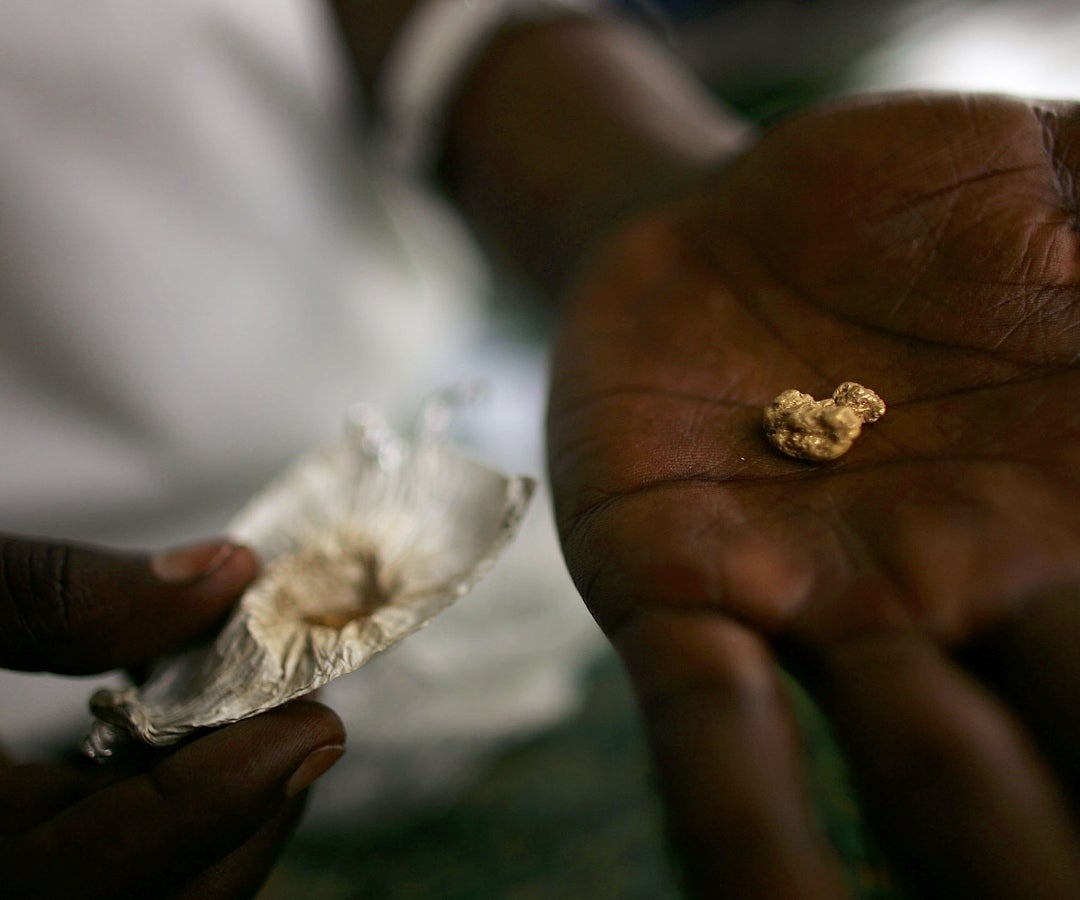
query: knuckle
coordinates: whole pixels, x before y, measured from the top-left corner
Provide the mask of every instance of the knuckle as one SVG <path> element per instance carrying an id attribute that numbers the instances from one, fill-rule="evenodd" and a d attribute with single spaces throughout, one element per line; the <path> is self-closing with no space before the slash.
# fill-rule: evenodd
<path id="1" fill-rule="evenodd" d="M 81 625 L 77 611 L 80 607 L 73 584 L 71 548 L 65 545 L 28 541 L 5 540 L 0 545 L 0 610 L 4 612 L 5 626 L 0 632 L 0 652 L 5 663 L 14 667 L 34 669 L 47 667 L 58 650 L 70 642 Z"/>
<path id="2" fill-rule="evenodd" d="M 663 612 L 643 612 L 632 618 L 620 637 L 624 656 L 629 655 L 639 700 L 651 718 L 661 722 L 705 711 L 720 712 L 730 717 L 754 716 L 783 704 L 783 693 L 774 660 L 760 637 L 707 611 L 674 610 Z"/>

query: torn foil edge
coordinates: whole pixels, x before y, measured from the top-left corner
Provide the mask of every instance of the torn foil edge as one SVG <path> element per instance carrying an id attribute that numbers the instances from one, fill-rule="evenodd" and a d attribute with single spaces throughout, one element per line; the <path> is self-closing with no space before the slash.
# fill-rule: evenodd
<path id="1" fill-rule="evenodd" d="M 265 566 L 215 638 L 157 663 L 142 686 L 95 693 L 89 704 L 96 720 L 82 748 L 86 755 L 103 761 L 134 740 L 157 747 L 175 743 L 199 730 L 232 723 L 310 693 L 335 678 L 358 669 L 383 650 L 427 624 L 485 575 L 515 534 L 537 484 L 528 476 L 509 476 L 476 461 L 450 446 L 444 436 L 454 407 L 474 393 L 457 389 L 437 395 L 425 408 L 410 440 L 402 439 L 369 407 L 354 408 L 345 437 L 336 444 L 305 454 L 253 498 L 229 527 L 230 536 L 257 551 Z M 341 598 L 362 587 L 374 596 L 373 606 L 351 617 Z"/>

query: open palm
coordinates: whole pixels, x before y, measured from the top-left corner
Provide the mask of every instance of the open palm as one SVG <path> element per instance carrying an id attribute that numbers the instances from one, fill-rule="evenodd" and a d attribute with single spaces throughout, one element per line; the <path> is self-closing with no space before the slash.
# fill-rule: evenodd
<path id="1" fill-rule="evenodd" d="M 631 223 L 611 243 L 569 303 L 556 355 L 548 425 L 552 476 L 566 557 L 584 598 L 625 659 L 642 703 L 673 829 L 685 849 L 689 881 L 705 894 L 746 898 L 844 896 L 844 882 L 806 802 L 796 729 L 773 662 L 788 665 L 821 705 L 851 763 L 863 799 L 901 880 L 921 897 L 1075 897 L 1080 895 L 1080 302 L 1080 113 L 1070 107 L 941 95 L 862 99 L 800 117 L 775 128 L 696 196 Z M 823 396 L 848 379 L 879 392 L 890 408 L 837 462 L 807 464 L 778 455 L 762 436 L 761 408 L 787 387 Z"/>

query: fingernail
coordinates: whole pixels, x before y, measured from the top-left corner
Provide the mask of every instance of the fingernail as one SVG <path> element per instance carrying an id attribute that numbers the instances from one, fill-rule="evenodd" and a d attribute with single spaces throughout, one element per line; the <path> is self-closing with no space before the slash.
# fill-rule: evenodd
<path id="1" fill-rule="evenodd" d="M 285 793 L 287 798 L 292 798 L 311 785 L 335 764 L 345 752 L 345 746 L 341 744 L 335 744 L 321 747 L 311 752 L 294 772 L 285 785 Z"/>
<path id="2" fill-rule="evenodd" d="M 235 545 L 226 541 L 217 540 L 172 549 L 156 554 L 151 558 L 151 569 L 161 580 L 171 583 L 180 583 L 205 578 L 224 565 L 237 549 Z"/>

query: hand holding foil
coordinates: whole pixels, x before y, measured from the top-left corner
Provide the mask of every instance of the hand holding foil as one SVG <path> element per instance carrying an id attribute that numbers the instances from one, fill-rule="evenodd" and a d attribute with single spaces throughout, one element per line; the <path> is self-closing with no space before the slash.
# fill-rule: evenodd
<path id="1" fill-rule="evenodd" d="M 257 551 L 265 567 L 215 636 L 183 652 L 157 660 L 144 684 L 124 690 L 99 692 L 90 700 L 97 721 L 84 747 L 90 756 L 105 758 L 133 739 L 154 745 L 172 744 L 196 731 L 243 719 L 308 694 L 333 679 L 358 669 L 379 652 L 418 629 L 463 594 L 485 573 L 514 534 L 534 488 L 531 478 L 506 476 L 457 452 L 441 435 L 460 390 L 437 395 L 421 415 L 414 434 L 402 440 L 370 409 L 358 408 L 343 439 L 305 455 L 248 504 L 229 529 L 234 537 Z"/>
<path id="2" fill-rule="evenodd" d="M 305 788 L 341 755 L 345 736 L 336 715 L 320 704 L 303 701 L 195 740 L 175 753 L 145 752 L 111 768 L 51 761 L 18 765 L 0 755 L 0 892 L 5 897 L 113 897 L 195 895 L 212 883 L 249 896 L 263 880 L 298 818 Z M 0 665 L 8 668 L 78 675 L 141 665 L 156 656 L 173 651 L 218 622 L 256 574 L 257 562 L 248 550 L 218 541 L 187 547 L 152 559 L 71 545 L 7 538 L 0 540 Z"/>

